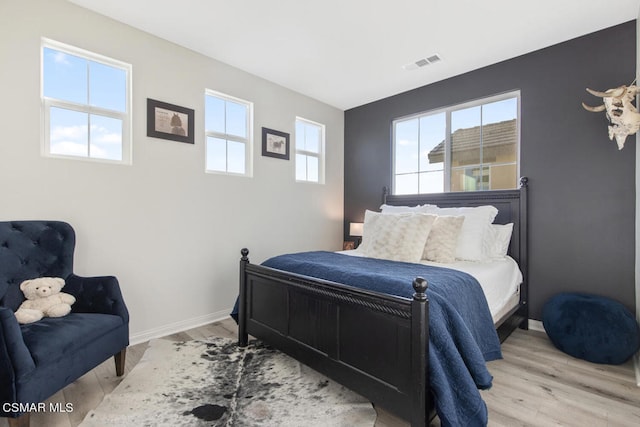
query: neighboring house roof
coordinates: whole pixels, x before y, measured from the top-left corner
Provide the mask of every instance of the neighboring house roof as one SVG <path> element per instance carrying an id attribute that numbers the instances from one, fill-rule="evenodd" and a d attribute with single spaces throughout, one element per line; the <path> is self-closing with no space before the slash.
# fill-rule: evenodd
<path id="1" fill-rule="evenodd" d="M 483 142 L 483 151 L 492 147 L 502 147 L 517 143 L 516 119 L 489 124 L 483 126 L 482 134 Z M 480 146 L 480 125 L 475 127 L 459 129 L 454 132 L 451 137 L 452 141 L 453 152 L 459 152 L 473 150 L 478 150 Z M 443 140 L 428 153 L 429 163 L 440 163 L 444 161 L 444 149 L 445 141 Z"/>

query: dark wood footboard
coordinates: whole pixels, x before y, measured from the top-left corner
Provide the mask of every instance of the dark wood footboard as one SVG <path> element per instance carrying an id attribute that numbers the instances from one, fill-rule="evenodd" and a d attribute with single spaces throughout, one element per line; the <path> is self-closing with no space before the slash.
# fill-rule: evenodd
<path id="1" fill-rule="evenodd" d="M 275 347 L 380 406 L 410 421 L 412 426 L 426 426 L 434 411 L 432 398 L 428 393 L 428 348 L 429 342 L 427 282 L 419 277 L 413 283 L 415 294 L 412 300 L 362 290 L 347 286 L 251 264 L 248 258 L 248 250 L 243 249 L 240 264 L 239 345 L 246 346 L 249 334 Z"/>

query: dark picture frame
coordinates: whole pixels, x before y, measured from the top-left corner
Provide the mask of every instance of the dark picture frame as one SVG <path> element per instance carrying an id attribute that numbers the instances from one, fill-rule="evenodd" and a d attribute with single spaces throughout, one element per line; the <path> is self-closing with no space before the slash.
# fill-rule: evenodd
<path id="1" fill-rule="evenodd" d="M 289 160 L 290 152 L 290 142 L 289 137 L 291 136 L 287 133 L 263 127 L 262 130 L 262 155 L 287 160 Z"/>
<path id="2" fill-rule="evenodd" d="M 147 136 L 187 143 L 194 144 L 194 110 L 148 98 L 147 101 Z"/>

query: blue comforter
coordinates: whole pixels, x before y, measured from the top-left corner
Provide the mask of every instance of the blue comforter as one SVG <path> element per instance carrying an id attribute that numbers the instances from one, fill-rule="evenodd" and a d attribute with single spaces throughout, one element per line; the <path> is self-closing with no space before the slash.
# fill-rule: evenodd
<path id="1" fill-rule="evenodd" d="M 428 280 L 429 314 L 429 371 L 431 388 L 434 395 L 437 413 L 443 426 L 479 426 L 487 424 L 487 408 L 478 390 L 491 388 L 492 378 L 484 362 L 501 358 L 500 345 L 483 291 L 475 278 L 465 273 L 455 270 L 417 264 L 350 256 L 331 252 L 317 251 L 277 256 L 264 262 L 265 266 L 406 298 L 412 298 L 414 291 L 412 287 L 413 278 L 420 276 Z"/>

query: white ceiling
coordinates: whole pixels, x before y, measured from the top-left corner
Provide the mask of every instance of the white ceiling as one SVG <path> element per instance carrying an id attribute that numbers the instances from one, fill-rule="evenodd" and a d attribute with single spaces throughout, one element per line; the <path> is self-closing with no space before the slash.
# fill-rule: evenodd
<path id="1" fill-rule="evenodd" d="M 339 108 L 347 109 L 441 80 L 605 28 L 635 19 L 638 15 L 640 0 L 546 0 L 526 1 L 504 0 L 147 0 L 68 0 L 82 6 Z M 410 71 L 403 70 L 403 65 L 435 54 L 439 54 L 443 61 Z"/>

